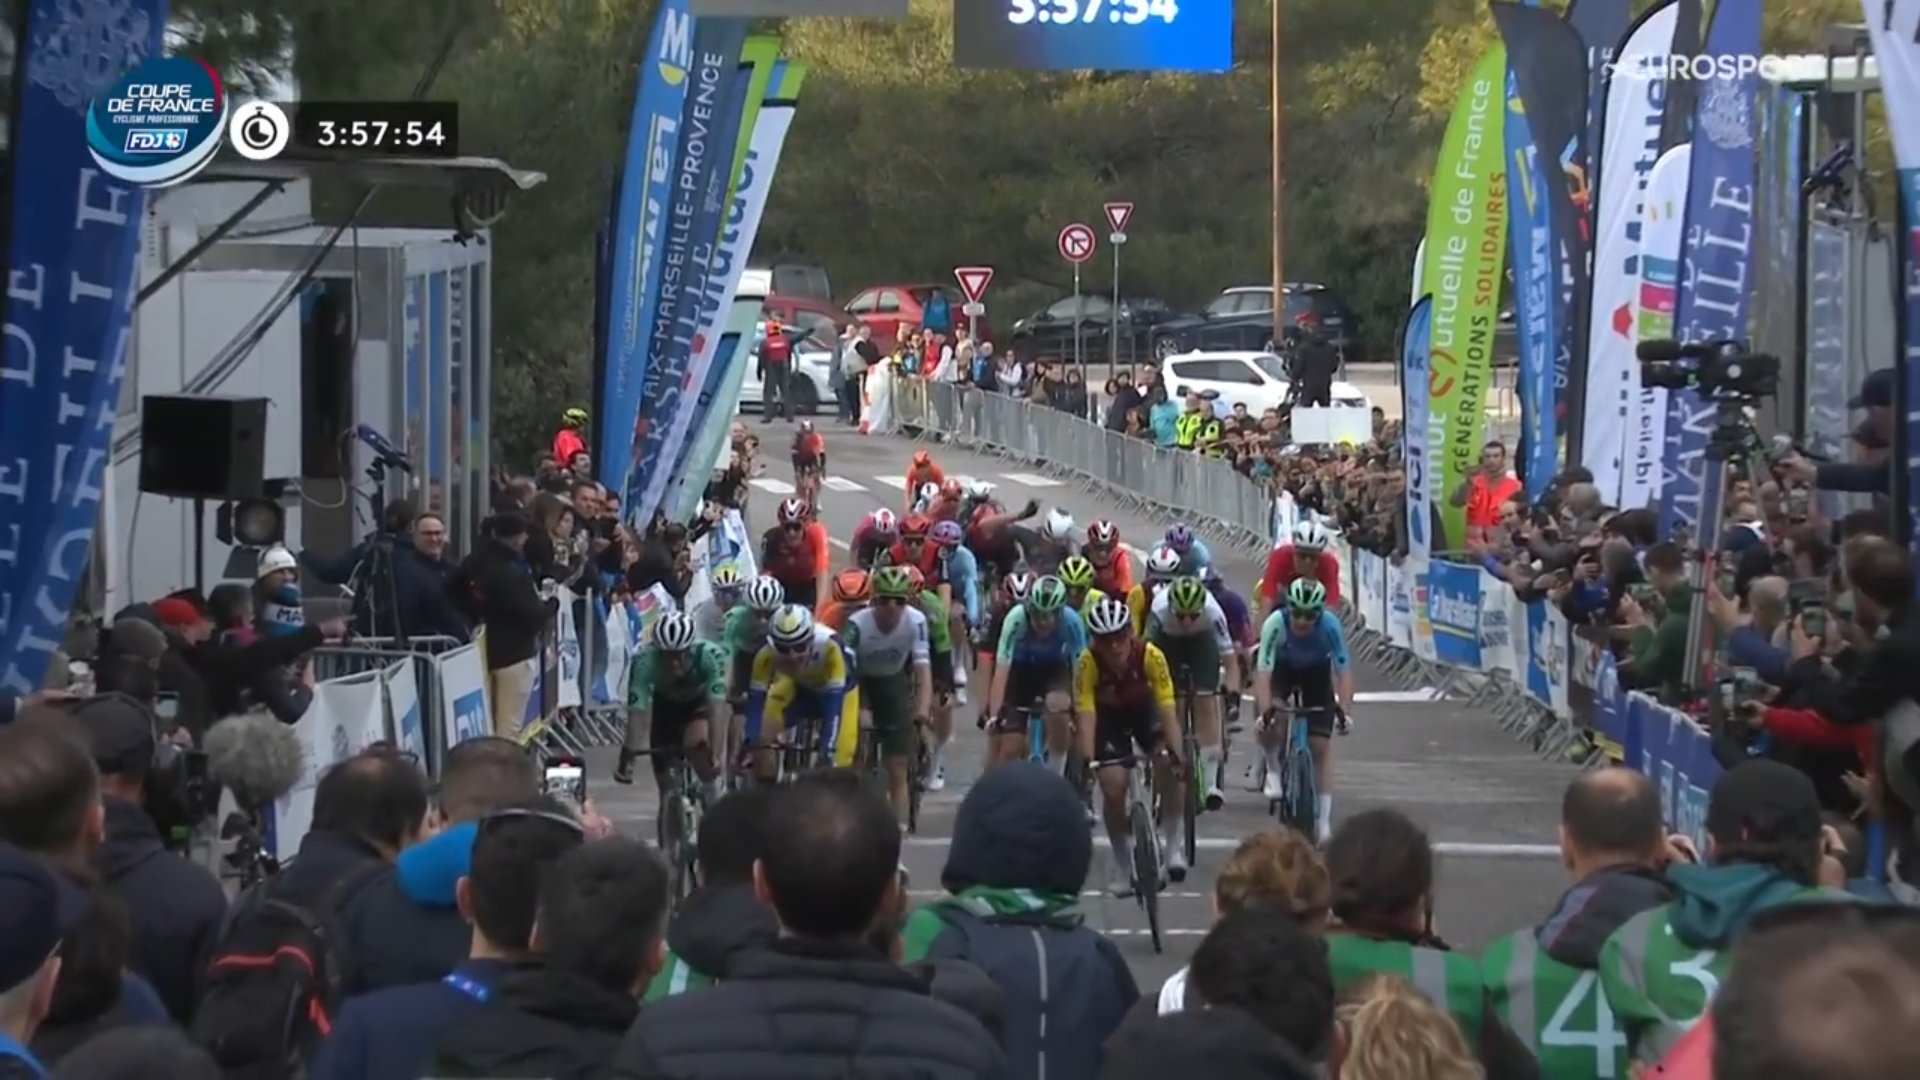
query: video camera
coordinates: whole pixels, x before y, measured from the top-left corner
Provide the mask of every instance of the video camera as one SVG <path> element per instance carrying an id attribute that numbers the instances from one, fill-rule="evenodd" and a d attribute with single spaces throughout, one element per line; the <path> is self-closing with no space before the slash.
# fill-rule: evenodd
<path id="1" fill-rule="evenodd" d="M 1748 352 L 1741 343 L 1729 339 L 1683 344 L 1671 339 L 1644 341 L 1635 350 L 1642 365 L 1642 386 L 1677 391 L 1695 389 L 1704 399 L 1749 401 L 1777 394 L 1781 364 L 1776 356 Z"/>

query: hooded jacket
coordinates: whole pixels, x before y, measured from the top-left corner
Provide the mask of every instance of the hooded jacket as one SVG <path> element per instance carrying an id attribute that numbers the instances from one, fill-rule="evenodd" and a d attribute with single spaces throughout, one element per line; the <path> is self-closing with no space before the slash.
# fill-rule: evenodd
<path id="1" fill-rule="evenodd" d="M 401 852 L 393 867 L 369 881 L 342 907 L 342 919 L 352 942 L 354 994 L 443 978 L 467 957 L 471 942 L 471 929 L 459 913 L 454 895 L 458 880 L 468 873 L 478 825 L 463 822 Z"/>
<path id="2" fill-rule="evenodd" d="M 643 1000 L 650 1002 L 709 985 L 723 977 L 732 958 L 748 950 L 768 946 L 778 937 L 778 921 L 769 908 L 758 899 L 750 885 L 733 884 L 702 887 L 689 895 L 670 924 L 666 937 L 669 951 L 667 961 L 648 986 Z"/>
<path id="3" fill-rule="evenodd" d="M 104 797 L 106 837 L 92 858 L 103 883 L 121 902 L 128 914 L 130 935 L 129 966 L 149 981 L 174 1020 L 185 1025 L 192 1017 L 199 975 L 221 930 L 228 904 L 222 887 L 205 868 L 168 852 L 151 817 L 137 804 L 112 796 Z"/>
<path id="4" fill-rule="evenodd" d="M 384 989 L 347 1000 L 309 1072 L 309 1080 L 418 1080 L 432 1060 L 443 1035 L 464 1020 L 484 1010 L 488 1004 L 463 987 L 439 980 Z M 468 960 L 453 969 L 471 985 L 490 989 L 514 968 L 513 962 L 502 960 Z"/>
<path id="5" fill-rule="evenodd" d="M 592 1080 L 613 1075 L 614 1058 L 639 1011 L 638 1002 L 628 993 L 612 991 L 574 973 L 533 961 L 517 967 L 490 986 L 487 1008 L 456 1021 L 441 1038 L 429 1077 L 483 1077 L 492 1079 L 535 1078 L 542 1080 Z"/>

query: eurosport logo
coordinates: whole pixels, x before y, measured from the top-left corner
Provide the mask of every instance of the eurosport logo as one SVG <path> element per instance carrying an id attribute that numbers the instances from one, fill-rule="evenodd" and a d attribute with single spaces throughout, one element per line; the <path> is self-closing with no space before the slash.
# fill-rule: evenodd
<path id="1" fill-rule="evenodd" d="M 146 58 L 88 105 L 85 122 L 89 152 L 102 170 L 115 179 L 147 187 L 165 187 L 180 183 L 206 167 L 217 154 L 226 125 L 227 97 L 219 75 L 202 61 L 184 57 Z"/>
<path id="2" fill-rule="evenodd" d="M 1788 63 L 1786 58 L 1778 55 L 1729 54 L 1693 55 L 1668 54 L 1661 56 L 1647 56 L 1626 64 L 1608 60 L 1604 67 L 1610 77 L 1646 81 L 1692 81 L 1739 80 L 1755 76 L 1773 81 L 1786 81 Z"/>

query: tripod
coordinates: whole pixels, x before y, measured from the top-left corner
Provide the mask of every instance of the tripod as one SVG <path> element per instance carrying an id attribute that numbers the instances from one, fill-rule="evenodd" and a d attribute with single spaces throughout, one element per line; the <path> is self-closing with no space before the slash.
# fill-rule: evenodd
<path id="1" fill-rule="evenodd" d="M 1706 589 L 1713 587 L 1724 526 L 1724 506 L 1728 469 L 1736 462 L 1746 470 L 1752 489 L 1758 491 L 1766 477 L 1757 463 L 1765 460 L 1765 447 L 1744 411 L 1752 401 L 1742 397 L 1717 400 L 1716 426 L 1705 449 L 1705 469 L 1693 556 L 1689 570 L 1689 583 L 1694 599 L 1689 611 L 1682 685 L 1689 695 L 1702 689 L 1701 678 L 1708 659 L 1705 654 L 1708 646 Z"/>
<path id="2" fill-rule="evenodd" d="M 368 466 L 367 473 L 374 485 L 374 492 L 367 496 L 371 504 L 375 525 L 363 541 L 364 554 L 355 566 L 343 591 L 350 599 L 356 620 L 364 612 L 368 636 L 381 637 L 389 619 L 393 647 L 404 650 L 407 646 L 407 636 L 398 605 L 398 594 L 393 563 L 396 536 L 388 530 L 383 516 L 386 505 L 386 460 L 381 459 Z"/>

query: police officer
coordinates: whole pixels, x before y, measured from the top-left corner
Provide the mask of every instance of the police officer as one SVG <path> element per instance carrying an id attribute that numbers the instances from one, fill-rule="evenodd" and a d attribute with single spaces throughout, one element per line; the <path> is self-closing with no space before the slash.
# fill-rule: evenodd
<path id="1" fill-rule="evenodd" d="M 1203 433 L 1204 425 L 1212 419 L 1210 408 L 1200 394 L 1186 391 L 1186 410 L 1175 420 L 1175 445 L 1184 451 L 1195 449 Z"/>

